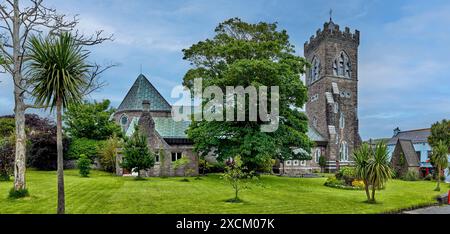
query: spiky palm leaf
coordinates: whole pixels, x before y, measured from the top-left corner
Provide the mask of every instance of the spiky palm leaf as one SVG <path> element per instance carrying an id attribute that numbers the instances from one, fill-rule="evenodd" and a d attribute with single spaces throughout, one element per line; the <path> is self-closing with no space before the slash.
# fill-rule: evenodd
<path id="1" fill-rule="evenodd" d="M 39 37 L 35 36 L 31 37 L 28 44 L 29 54 L 28 70 L 26 74 L 30 77 L 30 82 L 33 87 L 32 93 L 37 104 L 53 110 L 56 105 L 58 97 L 61 98 L 63 108 L 67 107 L 69 103 L 78 103 L 82 100 L 84 91 L 88 83 L 88 74 L 90 66 L 85 62 L 90 52 L 85 51 L 76 41 L 70 33 L 64 33 L 59 36 Z"/>
<path id="2" fill-rule="evenodd" d="M 372 201 L 375 202 L 375 190 L 383 188 L 386 182 L 393 177 L 393 171 L 389 159 L 387 146 L 383 142 L 379 142 L 376 146 L 373 153 L 373 157 L 369 161 L 367 166 L 368 180 L 372 187 Z"/>

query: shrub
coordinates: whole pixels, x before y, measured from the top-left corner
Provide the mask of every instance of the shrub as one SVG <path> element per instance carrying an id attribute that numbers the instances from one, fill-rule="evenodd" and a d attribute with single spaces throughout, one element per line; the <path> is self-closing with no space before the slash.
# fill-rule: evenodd
<path id="1" fill-rule="evenodd" d="M 332 176 L 334 177 L 329 177 L 325 183 L 324 184 L 324 185 L 329 187 L 342 189 L 351 190 L 360 190 L 364 189 L 364 183 L 362 187 L 357 186 L 353 186 L 351 182 L 349 186 L 343 179 L 336 178 L 336 176 Z"/>
<path id="2" fill-rule="evenodd" d="M 78 157 L 82 154 L 86 155 L 88 157 L 92 160 L 96 157 L 98 156 L 99 149 L 101 149 L 103 144 L 104 144 L 104 141 L 100 141 L 84 138 L 73 138 L 70 144 L 68 152 L 68 158 L 71 159 L 78 159 Z"/>
<path id="3" fill-rule="evenodd" d="M 433 175 L 431 174 L 427 174 L 424 178 L 424 180 L 431 181 L 433 179 Z"/>
<path id="4" fill-rule="evenodd" d="M 418 172 L 414 170 L 409 170 L 403 177 L 402 179 L 406 181 L 415 181 L 419 180 L 420 177 Z"/>
<path id="5" fill-rule="evenodd" d="M 344 167 L 340 169 L 340 170 L 336 175 L 337 178 L 339 179 L 343 179 L 347 185 L 351 186 L 351 183 L 355 180 L 356 176 L 356 171 L 354 167 Z"/>
<path id="6" fill-rule="evenodd" d="M 225 168 L 226 166 L 224 162 L 215 162 L 217 163 L 213 163 L 210 169 L 210 172 L 215 173 L 221 173 L 225 171 Z"/>
<path id="7" fill-rule="evenodd" d="M 28 145 L 27 166 L 35 168 L 39 170 L 57 170 L 57 154 L 56 147 L 57 149 L 56 134 L 56 126 L 46 131 L 37 131 L 29 137 Z M 63 154 L 66 159 L 67 157 L 68 142 L 67 138 L 63 138 Z"/>
<path id="8" fill-rule="evenodd" d="M 183 181 L 190 181 L 186 178 L 189 174 L 193 174 L 193 169 L 191 169 L 187 168 L 189 164 L 190 162 L 191 164 L 191 159 L 188 157 L 184 155 L 180 158 L 182 159 L 176 160 L 177 161 L 173 162 L 173 166 L 174 170 L 179 170 L 177 169 L 182 168 L 183 170 L 183 176 L 185 177 Z"/>
<path id="9" fill-rule="evenodd" d="M 200 158 L 199 161 L 199 170 L 203 175 L 210 172 L 210 171 L 213 166 L 213 164 L 212 164 L 206 160 L 202 158 Z"/>
<path id="10" fill-rule="evenodd" d="M 11 137 L 0 139 L 0 181 L 9 181 L 10 177 L 10 176 L 13 172 L 14 164 L 14 135 L 11 136 Z"/>
<path id="11" fill-rule="evenodd" d="M 17 190 L 17 191 L 12 188 L 9 193 L 9 198 L 16 199 L 26 197 L 30 196 L 29 195 L 29 193 L 27 189 L 25 189 Z"/>
<path id="12" fill-rule="evenodd" d="M 8 137 L 14 133 L 15 125 L 15 123 L 14 118 L 2 117 L 0 117 L 0 138 Z"/>
<path id="13" fill-rule="evenodd" d="M 356 187 L 361 189 L 361 190 L 365 188 L 365 186 L 364 181 L 360 180 L 355 180 L 351 183 L 352 185 L 352 187 Z"/>
<path id="14" fill-rule="evenodd" d="M 101 148 L 100 146 L 100 149 L 98 153 L 100 157 L 100 163 L 102 167 L 105 171 L 111 172 L 115 172 L 116 168 L 116 159 L 118 152 L 118 150 L 121 146 L 121 142 L 119 138 L 115 136 L 114 136 L 105 141 L 105 142 Z"/>
<path id="15" fill-rule="evenodd" d="M 77 166 L 79 170 L 80 175 L 83 177 L 88 177 L 88 176 L 90 173 L 91 165 L 91 161 L 86 155 L 82 154 L 83 155 L 80 155 L 78 160 L 77 161 Z"/>

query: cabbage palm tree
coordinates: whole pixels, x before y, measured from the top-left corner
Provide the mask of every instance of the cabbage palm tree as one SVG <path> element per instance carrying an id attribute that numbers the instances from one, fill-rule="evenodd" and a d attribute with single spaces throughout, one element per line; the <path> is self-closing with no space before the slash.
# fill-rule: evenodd
<path id="1" fill-rule="evenodd" d="M 435 190 L 436 191 L 440 191 L 440 186 L 441 174 L 443 169 L 448 167 L 448 157 L 447 155 L 448 151 L 448 147 L 443 141 L 439 141 L 437 145 L 433 147 L 432 160 L 433 164 L 437 167 L 437 186 Z"/>
<path id="2" fill-rule="evenodd" d="M 31 37 L 28 43 L 29 55 L 27 75 L 30 77 L 30 83 L 33 87 L 32 93 L 34 97 L 36 104 L 44 107 L 53 112 L 56 106 L 57 124 L 57 157 L 58 193 L 57 214 L 65 214 L 65 203 L 64 184 L 63 161 L 62 130 L 62 110 L 72 103 L 78 103 L 82 100 L 84 91 L 88 85 L 88 80 L 89 66 L 86 62 L 89 52 L 85 51 L 76 41 L 74 37 L 68 33 L 63 33 L 58 36 L 54 35 L 45 37 Z"/>
<path id="3" fill-rule="evenodd" d="M 393 171 L 391 167 L 389 159 L 387 146 L 383 142 L 379 142 L 375 147 L 373 151 L 373 156 L 369 160 L 367 166 L 368 181 L 372 187 L 372 193 L 371 202 L 376 203 L 375 194 L 376 189 L 381 189 L 389 179 L 391 179 L 393 175 Z"/>
<path id="4" fill-rule="evenodd" d="M 364 181 L 365 189 L 368 203 L 371 199 L 369 189 L 369 180 L 367 167 L 370 159 L 371 159 L 373 151 L 367 143 L 363 143 L 358 149 L 354 151 L 353 156 L 354 154 L 354 162 L 355 164 L 356 178 Z"/>

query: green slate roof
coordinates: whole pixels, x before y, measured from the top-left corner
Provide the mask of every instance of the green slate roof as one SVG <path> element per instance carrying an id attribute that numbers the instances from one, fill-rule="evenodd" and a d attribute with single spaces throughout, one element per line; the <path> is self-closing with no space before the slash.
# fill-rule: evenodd
<path id="1" fill-rule="evenodd" d="M 317 142 L 327 142 L 327 139 L 320 134 L 312 125 L 311 127 L 308 123 L 308 130 L 307 135 L 312 141 Z"/>
<path id="2" fill-rule="evenodd" d="M 119 106 L 117 111 L 142 110 L 142 103 L 145 99 L 151 102 L 150 109 L 152 111 L 171 111 L 171 106 L 143 74 L 140 74 L 127 94 L 122 102 Z"/>
<path id="3" fill-rule="evenodd" d="M 153 118 L 155 124 L 155 128 L 159 135 L 164 138 L 187 138 L 187 133 L 186 135 L 185 131 L 189 126 L 191 122 L 189 121 L 175 121 L 170 117 L 153 117 Z M 131 136 L 134 132 L 135 127 L 138 123 L 139 121 L 139 117 L 136 117 L 132 119 L 132 120 L 129 127 L 126 132 L 126 136 Z"/>
<path id="4" fill-rule="evenodd" d="M 174 121 L 173 118 L 169 117 L 153 117 L 153 119 L 155 123 L 155 128 L 158 133 L 164 138 L 187 138 L 187 134 L 185 132 L 191 123 L 190 121 Z"/>

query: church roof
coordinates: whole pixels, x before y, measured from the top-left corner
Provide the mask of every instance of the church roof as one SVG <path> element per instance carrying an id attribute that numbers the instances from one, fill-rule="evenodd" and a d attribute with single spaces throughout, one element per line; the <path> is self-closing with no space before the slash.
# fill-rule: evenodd
<path id="1" fill-rule="evenodd" d="M 171 106 L 144 75 L 140 74 L 116 111 L 123 111 L 142 110 L 142 102 L 145 100 L 149 100 L 151 103 L 150 111 L 171 111 Z"/>
<path id="2" fill-rule="evenodd" d="M 185 132 L 189 126 L 191 122 L 189 121 L 176 121 L 171 117 L 152 117 L 155 124 L 155 129 L 162 138 L 187 138 L 187 134 Z M 135 127 L 139 122 L 139 117 L 134 117 L 131 122 L 130 125 L 126 131 L 126 136 L 130 136 L 134 133 Z"/>
<path id="3" fill-rule="evenodd" d="M 413 144 L 420 143 L 426 143 L 428 142 L 428 138 L 431 134 L 431 129 L 427 128 L 428 129 L 421 129 L 406 131 L 402 131 L 400 132 L 396 135 L 391 138 L 387 144 L 388 145 L 393 145 L 397 143 L 398 139 L 406 140 L 410 140 Z"/>
<path id="4" fill-rule="evenodd" d="M 327 139 L 320 134 L 314 127 L 308 124 L 308 130 L 307 135 L 312 141 L 317 142 L 327 142 Z"/>
<path id="5" fill-rule="evenodd" d="M 404 155 L 406 160 L 409 167 L 417 167 L 420 165 L 419 158 L 414 148 L 411 140 L 407 140 L 399 139 L 398 138 L 396 147 L 401 147 L 401 151 L 402 151 Z M 395 153 L 395 148 L 394 151 Z"/>

